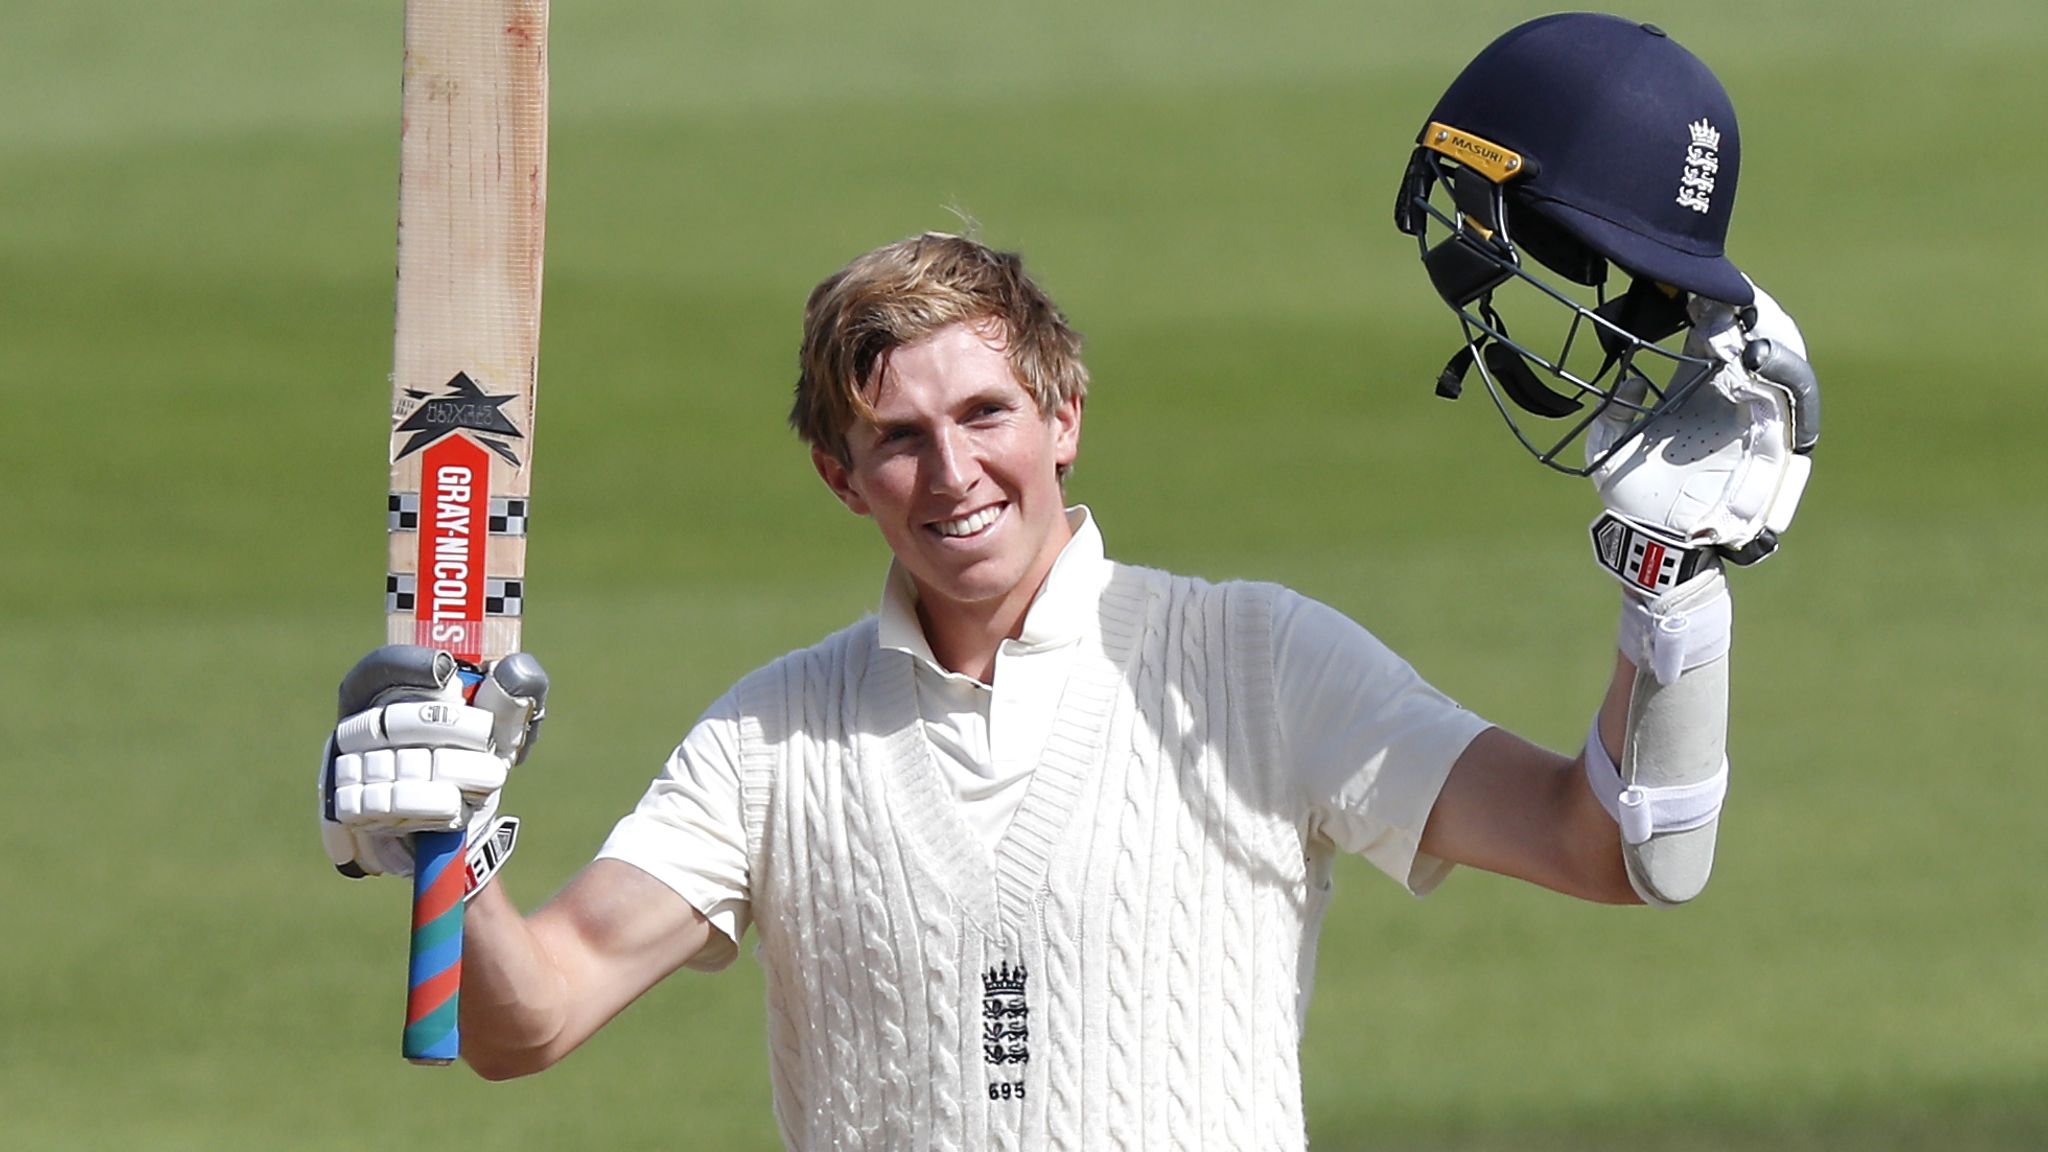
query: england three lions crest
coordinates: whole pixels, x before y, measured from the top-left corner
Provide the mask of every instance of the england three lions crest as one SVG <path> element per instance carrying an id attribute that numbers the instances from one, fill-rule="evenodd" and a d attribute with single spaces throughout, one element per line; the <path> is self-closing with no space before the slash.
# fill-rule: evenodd
<path id="1" fill-rule="evenodd" d="M 1722 135 L 1706 119 L 1688 124 L 1690 141 L 1676 199 L 1676 204 L 1699 213 L 1707 213 L 1711 207 L 1711 199 L 1720 165 L 1718 151 Z"/>
<path id="2" fill-rule="evenodd" d="M 1023 1065 L 1029 1062 L 1029 1011 L 1027 995 L 1028 970 L 1021 963 L 1013 967 L 1006 961 L 987 970 L 983 976 L 983 1023 L 982 1040 L 985 1060 L 993 1071 L 1008 1065 Z"/>

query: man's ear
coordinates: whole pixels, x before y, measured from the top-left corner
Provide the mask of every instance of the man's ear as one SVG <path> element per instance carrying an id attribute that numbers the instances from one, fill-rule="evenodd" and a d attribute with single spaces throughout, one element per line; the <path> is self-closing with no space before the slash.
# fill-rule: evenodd
<path id="1" fill-rule="evenodd" d="M 813 446 L 811 452 L 814 467 L 826 485 L 848 509 L 858 515 L 865 516 L 869 514 L 868 504 L 852 484 L 850 470 L 839 458 L 822 448 Z"/>
<path id="2" fill-rule="evenodd" d="M 1078 455 L 1083 409 L 1083 399 L 1079 396 L 1070 396 L 1055 406 L 1048 418 L 1053 422 L 1055 434 L 1055 462 L 1063 469 L 1071 466 Z"/>

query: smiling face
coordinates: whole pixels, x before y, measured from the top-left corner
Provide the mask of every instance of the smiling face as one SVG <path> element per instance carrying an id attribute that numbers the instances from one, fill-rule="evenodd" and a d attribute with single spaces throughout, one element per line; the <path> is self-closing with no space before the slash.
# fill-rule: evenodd
<path id="1" fill-rule="evenodd" d="M 872 396 L 875 421 L 858 423 L 846 432 L 847 462 L 815 446 L 812 458 L 822 478 L 849 510 L 872 519 L 918 590 L 920 614 L 934 643 L 954 625 L 982 626 L 996 620 L 1012 633 L 1070 536 L 1059 477 L 1078 452 L 1082 400 L 1072 396 L 1045 413 L 1019 381 L 1005 352 L 999 326 L 957 322 L 888 354 Z"/>

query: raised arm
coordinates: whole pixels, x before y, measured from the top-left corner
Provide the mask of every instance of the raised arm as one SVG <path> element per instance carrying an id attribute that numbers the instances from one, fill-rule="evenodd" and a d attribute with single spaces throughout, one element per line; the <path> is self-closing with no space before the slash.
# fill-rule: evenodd
<path id="1" fill-rule="evenodd" d="M 694 728 L 621 834 L 555 898 L 525 919 L 492 878 L 517 843 L 518 820 L 499 815 L 499 794 L 512 768 L 532 746 L 545 711 L 547 676 L 528 654 L 508 655 L 472 688 L 448 653 L 402 644 L 371 652 L 344 678 L 339 694 L 341 720 L 327 744 L 320 769 L 321 839 L 338 871 L 349 877 L 412 874 L 411 832 L 466 831 L 464 940 L 459 1008 L 460 1055 L 487 1079 L 503 1079 L 539 1071 L 560 1060 L 654 983 L 686 963 L 720 967 L 744 928 L 745 853 L 730 711 Z M 695 865 L 708 865 L 724 885 L 692 880 Z M 721 920 L 715 925 L 689 901 L 693 897 Z M 668 868 L 665 881 L 645 868 Z"/>
<path id="2" fill-rule="evenodd" d="M 1592 528 L 1596 557 L 1623 587 L 1617 668 L 1595 725 L 1578 757 L 1570 762 L 1495 729 L 1474 740 L 1452 770 L 1424 833 L 1423 851 L 1596 900 L 1674 905 L 1696 897 L 1709 879 L 1728 772 L 1725 754 L 1732 613 L 1722 559 L 1749 564 L 1771 553 L 1797 502 L 1818 428 L 1818 395 L 1797 327 L 1760 289 L 1745 316 L 1724 305 L 1694 300 L 1691 350 L 1721 363 L 1664 421 L 1623 442 L 1591 474 L 1608 510 Z"/>
<path id="3" fill-rule="evenodd" d="M 1572 890 L 1612 886 L 1564 862 L 1608 835 L 1586 816 L 1582 792 L 1612 817 L 1628 882 L 1642 902 L 1667 906 L 1693 899 L 1707 882 L 1727 779 L 1728 651 L 1732 615 L 1721 563 L 1752 564 L 1774 551 L 1804 492 L 1820 424 L 1819 392 L 1797 326 L 1725 254 L 1743 151 L 1732 100 L 1707 65 L 1659 28 L 1600 13 L 1558 13 L 1516 26 L 1473 57 L 1423 120 L 1396 201 L 1394 224 L 1414 239 L 1432 288 L 1457 317 L 1463 342 L 1435 383 L 1436 394 L 1455 401 L 1474 372 L 1518 442 L 1547 468 L 1592 479 L 1606 509 L 1592 530 L 1599 563 L 1622 582 L 1621 673 L 1579 758 L 1581 788 L 1558 759 L 1496 733 L 1470 743 L 1429 822 L 1431 843 L 1453 857 Z M 1548 314 L 1548 323 L 1510 327 L 1504 313 Z"/>

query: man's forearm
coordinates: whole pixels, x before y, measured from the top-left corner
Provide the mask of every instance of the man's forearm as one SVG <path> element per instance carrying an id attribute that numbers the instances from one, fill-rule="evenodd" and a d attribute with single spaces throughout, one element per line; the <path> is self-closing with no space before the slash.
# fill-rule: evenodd
<path id="1" fill-rule="evenodd" d="M 555 898 L 524 918 L 496 882 L 479 891 L 468 907 L 460 1024 L 463 1057 L 482 1077 L 505 1079 L 541 1071 L 566 1056 L 648 988 L 696 956 L 716 929 L 677 893 L 642 870 L 614 859 L 600 859 L 585 867 Z"/>
<path id="2" fill-rule="evenodd" d="M 1615 658 L 1615 669 L 1598 714 L 1598 725 L 1601 741 L 1611 759 L 1618 761 L 1621 755 L 1627 729 L 1628 711 L 1637 672 L 1636 665 L 1625 656 L 1617 652 Z"/>
<path id="3" fill-rule="evenodd" d="M 1585 874 L 1598 878 L 1594 882 L 1600 894 L 1594 898 L 1609 903 L 1641 903 L 1629 880 L 1621 851 L 1619 828 L 1592 791 L 1581 760 L 1574 760 L 1571 770 L 1570 801 L 1566 825 L 1576 830 Z M 1625 739 L 1629 706 L 1637 673 L 1636 665 L 1617 652 L 1614 671 L 1598 713 L 1597 724 L 1601 742 L 1612 759 L 1618 756 Z"/>
<path id="4" fill-rule="evenodd" d="M 460 1007 L 461 1055 L 480 1076 L 500 1081 L 542 1070 L 560 1056 L 549 1048 L 561 1033 L 567 1005 L 565 979 L 541 939 L 495 882 L 477 893 L 465 911 L 465 941 Z"/>

